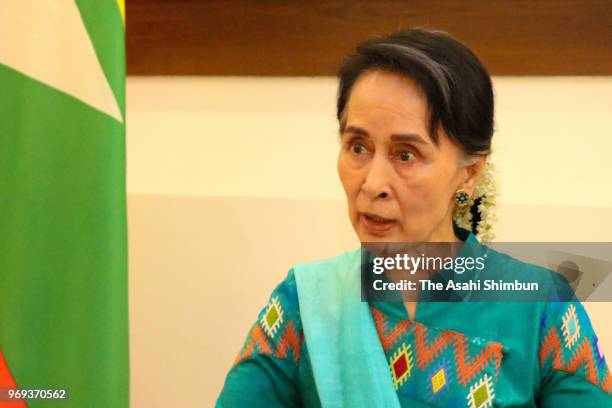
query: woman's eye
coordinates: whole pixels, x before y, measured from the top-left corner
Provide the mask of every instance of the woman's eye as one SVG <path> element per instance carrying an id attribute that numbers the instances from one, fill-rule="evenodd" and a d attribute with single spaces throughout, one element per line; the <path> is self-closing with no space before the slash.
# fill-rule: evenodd
<path id="1" fill-rule="evenodd" d="M 400 161 L 406 162 L 411 160 L 415 157 L 413 153 L 409 151 L 403 150 L 405 151 L 401 151 L 398 156 L 399 156 Z"/>
<path id="2" fill-rule="evenodd" d="M 360 143 L 354 143 L 352 146 L 352 151 L 357 154 L 362 154 L 366 152 L 366 149 L 364 145 Z"/>

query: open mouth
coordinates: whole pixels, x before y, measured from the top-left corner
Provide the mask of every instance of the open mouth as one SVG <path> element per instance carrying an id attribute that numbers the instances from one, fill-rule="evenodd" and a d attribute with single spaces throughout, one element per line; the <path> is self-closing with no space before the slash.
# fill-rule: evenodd
<path id="1" fill-rule="evenodd" d="M 360 221 L 363 226 L 369 231 L 373 233 L 379 233 L 384 232 L 391 228 L 395 224 L 395 220 L 387 218 L 377 215 L 369 213 L 360 213 Z"/>

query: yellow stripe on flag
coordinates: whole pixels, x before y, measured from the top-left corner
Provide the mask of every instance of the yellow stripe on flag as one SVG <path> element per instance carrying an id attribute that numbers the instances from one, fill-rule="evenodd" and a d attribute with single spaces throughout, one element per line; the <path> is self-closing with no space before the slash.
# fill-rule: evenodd
<path id="1" fill-rule="evenodd" d="M 118 5 L 122 18 L 123 23 L 125 24 L 125 0 L 117 0 Z"/>

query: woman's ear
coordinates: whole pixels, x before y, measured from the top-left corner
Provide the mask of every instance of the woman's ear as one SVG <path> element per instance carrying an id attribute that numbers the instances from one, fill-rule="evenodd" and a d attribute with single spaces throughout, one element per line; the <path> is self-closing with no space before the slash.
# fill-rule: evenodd
<path id="1" fill-rule="evenodd" d="M 465 167 L 465 173 L 466 175 L 463 183 L 460 188 L 463 188 L 467 190 L 470 196 L 473 196 L 475 188 L 478 182 L 485 167 L 487 156 L 479 156 L 473 160 L 470 164 Z"/>

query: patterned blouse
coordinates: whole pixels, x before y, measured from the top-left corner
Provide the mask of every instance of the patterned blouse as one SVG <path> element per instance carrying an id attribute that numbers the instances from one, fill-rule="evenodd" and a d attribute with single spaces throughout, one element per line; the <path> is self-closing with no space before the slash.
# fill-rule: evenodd
<path id="1" fill-rule="evenodd" d="M 579 302 L 500 303 L 444 303 L 420 302 L 414 320 L 410 320 L 402 302 L 370 302 L 369 306 L 387 361 L 392 382 L 402 407 L 467 407 L 471 408 L 498 407 L 612 407 L 612 380 L 604 356 L 599 352 L 598 341 L 584 308 Z M 217 407 L 320 407 L 320 403 L 302 327 L 295 276 L 292 268 L 283 282 L 278 285 L 252 327 L 229 373 L 217 402 Z"/>

